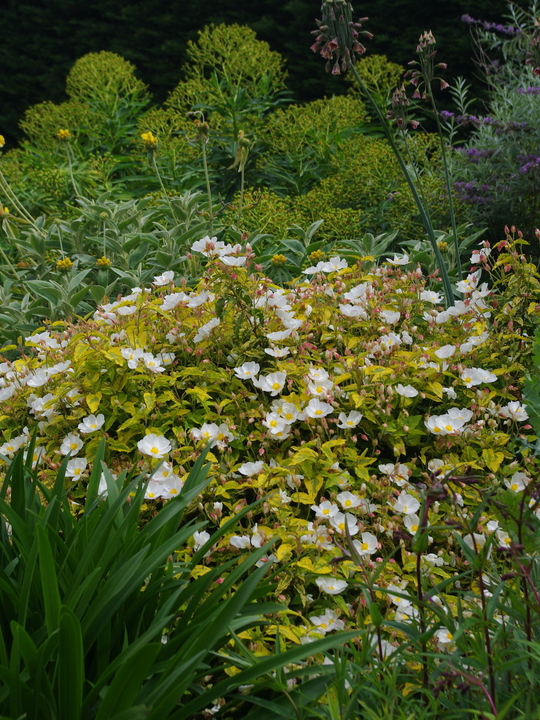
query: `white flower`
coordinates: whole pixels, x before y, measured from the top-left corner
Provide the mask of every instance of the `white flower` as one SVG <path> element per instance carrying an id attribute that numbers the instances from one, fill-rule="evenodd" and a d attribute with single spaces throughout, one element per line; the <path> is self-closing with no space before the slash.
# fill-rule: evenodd
<path id="1" fill-rule="evenodd" d="M 347 415 L 343 412 L 339 414 L 338 419 L 337 427 L 344 429 L 351 429 L 357 426 L 364 416 L 358 411 L 352 411 Z"/>
<path id="2" fill-rule="evenodd" d="M 527 406 L 522 404 L 517 401 L 512 401 L 506 406 L 500 408 L 499 414 L 501 417 L 506 418 L 513 420 L 517 422 L 523 422 L 529 418 L 528 414 L 525 409 Z"/>
<path id="3" fill-rule="evenodd" d="M 262 390 L 271 394 L 271 396 L 275 396 L 279 394 L 283 388 L 287 376 L 285 372 L 275 372 L 265 376 L 260 376 L 258 380 L 258 387 Z"/>
<path id="4" fill-rule="evenodd" d="M 498 542 L 500 547 L 508 547 L 512 545 L 513 540 L 508 534 L 508 533 L 502 530 L 497 530 L 496 533 Z"/>
<path id="5" fill-rule="evenodd" d="M 440 648 L 443 650 L 447 650 L 451 652 L 455 649 L 455 644 L 453 640 L 453 634 L 445 627 L 444 627 L 436 631 L 435 635 Z"/>
<path id="6" fill-rule="evenodd" d="M 172 474 L 169 478 L 162 483 L 162 490 L 161 497 L 165 499 L 177 496 L 181 491 L 183 486 L 183 482 L 180 477 L 176 474 Z"/>
<path id="7" fill-rule="evenodd" d="M 230 544 L 234 547 L 240 549 L 248 549 L 251 545 L 251 540 L 249 536 L 232 536 L 230 539 Z"/>
<path id="8" fill-rule="evenodd" d="M 281 340 L 286 339 L 290 336 L 292 332 L 291 328 L 285 330 L 268 333 L 266 336 L 270 341 L 277 341 Z"/>
<path id="9" fill-rule="evenodd" d="M 144 353 L 142 357 L 145 367 L 155 373 L 160 373 L 165 371 L 165 369 L 158 358 L 153 356 L 152 353 Z"/>
<path id="10" fill-rule="evenodd" d="M 255 475 L 261 472 L 264 466 L 264 461 L 258 461 L 256 462 L 247 462 L 243 464 L 238 468 L 238 472 L 246 476 L 250 477 Z"/>
<path id="11" fill-rule="evenodd" d="M 345 491 L 338 494 L 336 498 L 337 500 L 342 506 L 345 509 L 353 508 L 362 505 L 362 500 L 359 496 L 347 491 Z"/>
<path id="12" fill-rule="evenodd" d="M 164 461 L 160 466 L 153 474 L 153 479 L 161 483 L 165 482 L 173 476 L 173 467 L 171 462 Z"/>
<path id="13" fill-rule="evenodd" d="M 291 496 L 287 495 L 287 494 L 284 490 L 280 489 L 278 491 L 280 504 L 288 504 L 291 500 Z"/>
<path id="14" fill-rule="evenodd" d="M 304 420 L 306 415 L 302 412 L 292 403 L 281 400 L 274 400 L 272 403 L 272 411 L 276 413 L 288 423 L 292 423 L 298 420 Z"/>
<path id="15" fill-rule="evenodd" d="M 171 443 L 162 435 L 157 435 L 153 433 L 147 435 L 142 439 L 138 441 L 137 445 L 140 452 L 155 458 L 160 459 L 164 457 L 167 453 L 171 451 Z"/>
<path id="16" fill-rule="evenodd" d="M 420 299 L 434 304 L 440 304 L 444 300 L 443 296 L 437 293 L 432 291 L 425 290 L 420 293 Z"/>
<path id="17" fill-rule="evenodd" d="M 379 313 L 385 323 L 392 324 L 396 324 L 399 320 L 401 316 L 400 311 L 384 310 Z"/>
<path id="18" fill-rule="evenodd" d="M 340 304 L 339 307 L 340 312 L 347 317 L 352 317 L 350 318 L 359 317 L 362 319 L 367 319 L 368 317 L 367 313 L 360 305 L 350 304 Z"/>
<path id="19" fill-rule="evenodd" d="M 247 256 L 237 256 L 223 255 L 219 257 L 220 262 L 228 266 L 232 266 L 236 267 L 241 266 L 245 264 L 247 260 Z"/>
<path id="20" fill-rule="evenodd" d="M 262 425 L 268 428 L 269 432 L 273 435 L 278 435 L 283 432 L 286 431 L 290 424 L 279 414 L 274 412 L 266 413 L 265 419 L 261 421 Z"/>
<path id="21" fill-rule="evenodd" d="M 148 483 L 145 493 L 145 499 L 150 499 L 152 500 L 161 498 L 163 491 L 163 487 L 161 483 L 156 480 L 152 478 Z"/>
<path id="22" fill-rule="evenodd" d="M 347 527 L 350 535 L 356 535 L 359 530 L 356 517 L 349 513 L 344 513 L 338 512 L 330 518 L 330 523 L 340 534 L 345 535 Z"/>
<path id="23" fill-rule="evenodd" d="M 320 590 L 328 594 L 334 595 L 338 594 L 342 592 L 346 589 L 348 585 L 346 581 L 341 579 L 322 577 L 316 578 L 316 583 Z"/>
<path id="24" fill-rule="evenodd" d="M 393 504 L 389 503 L 397 513 L 398 511 L 407 515 L 416 512 L 420 507 L 420 502 L 413 496 L 409 494 L 404 491 L 402 491 L 397 498 Z"/>
<path id="25" fill-rule="evenodd" d="M 435 566 L 442 567 L 444 564 L 444 559 L 436 554 L 434 553 L 428 553 L 421 556 L 421 563 L 425 566 L 430 567 Z"/>
<path id="26" fill-rule="evenodd" d="M 468 275 L 466 279 L 456 283 L 456 289 L 460 292 L 466 294 L 473 292 L 476 288 L 478 284 L 481 274 L 481 270 L 479 270 L 474 273 Z"/>
<path id="27" fill-rule="evenodd" d="M 419 516 L 415 513 L 412 512 L 405 515 L 403 521 L 404 525 L 409 532 L 413 535 L 417 532 L 419 528 L 420 520 Z"/>
<path id="28" fill-rule="evenodd" d="M 321 418 L 333 412 L 334 408 L 328 403 L 322 402 L 317 399 L 311 399 L 308 404 L 304 409 L 306 415 L 312 418 Z"/>
<path id="29" fill-rule="evenodd" d="M 153 285 L 158 286 L 163 286 L 173 282 L 174 280 L 174 271 L 166 271 L 161 275 L 155 276 L 153 281 Z"/>
<path id="30" fill-rule="evenodd" d="M 358 554 L 362 557 L 373 554 L 378 548 L 379 544 L 376 536 L 371 533 L 367 532 L 363 532 L 361 535 L 362 540 L 353 540 L 353 544 Z"/>
<path id="31" fill-rule="evenodd" d="M 308 383 L 308 391 L 311 395 L 320 396 L 324 396 L 326 397 L 330 394 L 334 384 L 331 380 L 327 379 Z"/>
<path id="32" fill-rule="evenodd" d="M 473 533 L 467 535 L 463 537 L 463 540 L 467 546 L 476 552 L 484 547 L 486 542 L 486 538 L 483 534 Z"/>
<path id="33" fill-rule="evenodd" d="M 427 429 L 434 434 L 441 435 L 454 435 L 458 434 L 463 430 L 465 421 L 462 418 L 454 416 L 449 413 L 441 416 L 430 416 L 424 423 Z"/>
<path id="34" fill-rule="evenodd" d="M 402 396 L 409 398 L 414 397 L 418 395 L 418 391 L 411 385 L 404 386 L 400 383 L 394 388 L 397 393 Z"/>
<path id="35" fill-rule="evenodd" d="M 27 385 L 31 387 L 39 387 L 45 384 L 49 380 L 50 376 L 48 370 L 45 368 L 40 368 L 35 371 L 31 372 L 28 376 Z"/>
<path id="36" fill-rule="evenodd" d="M 218 253 L 224 246 L 223 242 L 217 240 L 217 237 L 213 237 L 205 236 L 205 237 L 193 243 L 190 249 L 194 252 L 199 252 L 207 257 L 220 254 Z"/>
<path id="37" fill-rule="evenodd" d="M 123 305 L 117 308 L 116 307 L 116 311 L 119 315 L 124 316 L 134 315 L 137 310 L 136 306 L 134 305 Z"/>
<path id="38" fill-rule="evenodd" d="M 269 355 L 278 358 L 285 357 L 290 354 L 290 347 L 284 347 L 282 348 L 265 348 L 264 352 Z"/>
<path id="39" fill-rule="evenodd" d="M 94 432 L 98 430 L 104 425 L 105 419 L 103 414 L 99 414 L 96 416 L 92 414 L 82 419 L 83 420 L 77 425 L 80 432 L 85 434 Z"/>
<path id="40" fill-rule="evenodd" d="M 187 294 L 183 292 L 169 294 L 164 297 L 162 302 L 161 309 L 165 311 L 173 309 L 178 306 L 182 302 L 187 302 L 189 299 Z"/>
<path id="41" fill-rule="evenodd" d="M 348 264 L 346 260 L 338 257 L 340 256 L 336 256 L 331 258 L 328 262 L 323 262 L 321 270 L 328 273 L 336 271 L 347 268 Z"/>
<path id="42" fill-rule="evenodd" d="M 466 387 L 469 388 L 476 385 L 494 382 L 498 379 L 495 374 L 481 368 L 470 368 L 468 369 L 464 369 L 460 376 Z"/>
<path id="43" fill-rule="evenodd" d="M 206 531 L 197 531 L 193 534 L 194 546 L 194 550 L 200 549 L 210 538 L 210 534 Z"/>
<path id="44" fill-rule="evenodd" d="M 144 350 L 140 348 L 134 349 L 130 347 L 126 348 L 121 348 L 121 353 L 123 358 L 127 360 L 128 367 L 132 369 L 136 368 L 140 359 L 144 356 Z"/>
<path id="45" fill-rule="evenodd" d="M 62 441 L 60 448 L 60 452 L 62 455 L 66 455 L 70 452 L 73 457 L 83 446 L 83 441 L 76 435 L 72 434 L 68 434 Z"/>
<path id="46" fill-rule="evenodd" d="M 0 389 L 0 402 L 3 402 L 11 398 L 14 394 L 16 390 L 15 384 L 9 384 L 4 387 Z"/>
<path id="47" fill-rule="evenodd" d="M 401 256 L 397 255 L 399 254 L 394 254 L 394 256 L 393 260 L 386 258 L 385 262 L 395 266 L 404 265 L 408 263 L 409 261 L 409 257 L 406 253 Z"/>
<path id="48" fill-rule="evenodd" d="M 310 622 L 317 627 L 318 630 L 325 634 L 334 630 L 342 630 L 345 626 L 344 621 L 340 620 L 337 615 L 333 610 L 326 608 L 322 616 L 313 616 L 309 618 Z"/>
<path id="49" fill-rule="evenodd" d="M 66 471 L 66 476 L 68 477 L 79 478 L 83 473 L 87 466 L 88 462 L 86 458 L 75 458 L 67 462 Z"/>
<path id="50" fill-rule="evenodd" d="M 329 379 L 329 373 L 324 368 L 320 368 L 311 366 L 308 372 L 308 377 L 310 381 L 315 382 L 321 382 Z"/>
<path id="51" fill-rule="evenodd" d="M 219 325 L 221 321 L 218 317 L 214 317 L 200 328 L 195 336 L 194 335 L 193 342 L 198 343 L 206 339 L 210 336 L 212 330 Z"/>
<path id="52" fill-rule="evenodd" d="M 339 513 L 339 507 L 334 503 L 325 500 L 318 505 L 312 505 L 311 508 L 316 514 L 317 517 L 322 518 L 331 518 Z"/>
<path id="53" fill-rule="evenodd" d="M 259 372 L 260 368 L 259 364 L 255 362 L 246 362 L 241 366 L 234 368 L 234 372 L 237 377 L 241 379 L 250 379 L 256 377 Z"/>
<path id="54" fill-rule="evenodd" d="M 449 344 L 441 347 L 435 350 L 435 355 L 440 359 L 446 359 L 452 356 L 455 352 L 456 348 L 454 345 Z"/>
<path id="55" fill-rule="evenodd" d="M 504 481 L 507 488 L 516 493 L 524 490 L 530 482 L 531 480 L 524 472 L 516 471 L 512 476 L 510 480 L 506 479 Z"/>
<path id="56" fill-rule="evenodd" d="M 473 250 L 470 260 L 471 264 L 476 265 L 480 264 L 481 262 L 485 262 L 491 253 L 491 248 L 481 246 L 480 250 Z"/>

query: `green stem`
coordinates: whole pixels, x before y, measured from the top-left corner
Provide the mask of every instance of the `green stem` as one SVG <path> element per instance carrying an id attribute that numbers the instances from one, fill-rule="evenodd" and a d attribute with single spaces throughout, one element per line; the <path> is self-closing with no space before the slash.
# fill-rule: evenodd
<path id="1" fill-rule="evenodd" d="M 40 234 L 44 237 L 47 235 L 35 224 L 35 219 L 30 215 L 24 207 L 18 200 L 4 176 L 0 170 L 0 185 L 11 203 L 29 224 Z"/>
<path id="2" fill-rule="evenodd" d="M 205 143 L 205 139 L 201 137 L 201 144 L 203 165 L 207 191 L 208 203 L 209 227 L 209 234 L 211 238 L 213 235 L 213 219 L 212 198 L 207 160 Z"/>
<path id="3" fill-rule="evenodd" d="M 452 305 L 454 301 L 454 297 L 450 281 L 445 263 L 438 246 L 433 227 L 427 209 L 421 199 L 397 145 L 389 124 L 365 84 L 360 77 L 354 65 L 351 65 L 351 70 L 362 91 L 368 99 L 373 108 L 376 115 L 384 130 L 386 137 L 397 160 L 407 183 L 411 191 L 413 198 L 418 209 L 427 235 L 432 247 L 441 274 L 446 297 L 446 302 L 447 306 Z"/>
<path id="4" fill-rule="evenodd" d="M 452 192 L 450 182 L 450 178 L 446 153 L 444 138 L 437 109 L 434 100 L 433 96 L 430 92 L 431 103 L 436 123 L 440 144 L 443 163 L 445 182 L 448 197 L 449 209 L 453 238 L 456 257 L 456 263 L 459 281 L 463 277 L 460 254 L 454 205 L 452 197 Z"/>
<path id="5" fill-rule="evenodd" d="M 241 170 L 241 178 L 240 193 L 238 209 L 238 226 L 240 231 L 240 225 L 242 214 L 243 209 L 244 187 L 244 183 L 245 175 L 244 170 L 244 166 L 242 163 Z"/>
<path id="6" fill-rule="evenodd" d="M 79 193 L 77 185 L 74 178 L 71 151 L 68 143 L 65 145 L 69 171 L 71 181 L 75 194 L 75 198 L 77 199 L 81 197 L 80 193 Z"/>
<path id="7" fill-rule="evenodd" d="M 168 204 L 174 221 L 178 224 L 178 220 L 176 216 L 171 202 L 163 182 L 156 162 L 154 149 L 151 151 L 152 159 L 152 164 L 160 185 L 162 191 Z"/>

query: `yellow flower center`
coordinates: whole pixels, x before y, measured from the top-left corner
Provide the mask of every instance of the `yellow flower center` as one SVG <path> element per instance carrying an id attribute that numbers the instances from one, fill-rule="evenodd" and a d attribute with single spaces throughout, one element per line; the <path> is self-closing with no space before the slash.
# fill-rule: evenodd
<path id="1" fill-rule="evenodd" d="M 362 543 L 361 544 L 361 548 L 363 551 L 367 551 L 369 548 L 368 543 L 364 542 Z"/>
<path id="2" fill-rule="evenodd" d="M 151 453 L 155 455 L 159 453 L 159 449 L 156 447 L 152 447 L 150 451 Z"/>

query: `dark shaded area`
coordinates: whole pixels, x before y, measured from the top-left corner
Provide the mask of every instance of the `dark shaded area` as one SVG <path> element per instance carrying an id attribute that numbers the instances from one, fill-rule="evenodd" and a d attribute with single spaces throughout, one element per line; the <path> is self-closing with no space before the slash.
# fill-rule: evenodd
<path id="1" fill-rule="evenodd" d="M 21 136 L 17 125 L 27 107 L 45 100 L 60 102 L 65 99 L 65 77 L 76 60 L 86 53 L 107 50 L 117 53 L 135 64 L 141 77 L 150 87 L 157 102 L 162 102 L 180 79 L 187 41 L 197 37 L 197 31 L 208 23 L 235 23 L 248 25 L 275 50 L 286 56 L 289 75 L 289 84 L 298 102 L 345 91 L 344 82 L 325 74 L 323 61 L 308 50 L 313 40 L 310 34 L 320 10 L 320 0 L 233 0 L 214 0 L 204 5 L 198 0 L 131 0 L 99 0 L 84 5 L 77 0 L 3 0 L 0 54 L 0 131 L 11 145 Z M 379 0 L 366 7 L 353 3 L 356 16 L 370 15 L 366 26 L 376 37 L 367 43 L 368 52 L 386 54 L 392 61 L 404 64 L 414 58 L 417 39 L 423 30 L 431 29 L 438 40 L 439 58 L 449 64 L 448 77 L 463 75 L 473 78 L 472 48 L 468 28 L 460 19 L 464 13 L 487 20 L 501 20 L 506 10 L 505 0 L 437 0 L 409 2 L 402 0 Z M 481 94 L 481 83 L 473 89 Z"/>

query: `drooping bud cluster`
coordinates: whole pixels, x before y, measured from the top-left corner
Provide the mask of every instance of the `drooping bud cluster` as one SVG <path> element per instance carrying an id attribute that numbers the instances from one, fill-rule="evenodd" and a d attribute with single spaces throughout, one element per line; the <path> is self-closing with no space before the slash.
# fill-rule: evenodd
<path id="1" fill-rule="evenodd" d="M 435 63 L 435 57 L 438 51 L 435 49 L 436 41 L 431 31 L 425 31 L 420 37 L 417 52 L 419 59 L 418 61 L 410 61 L 408 64 L 412 66 L 418 66 L 418 68 L 407 72 L 410 81 L 415 87 L 414 98 L 428 99 L 431 95 L 431 83 L 435 80 L 440 80 L 440 90 L 446 89 L 449 86 L 447 82 L 441 78 L 436 76 L 436 70 L 448 68 L 446 63 Z"/>
<path id="2" fill-rule="evenodd" d="M 533 66 L 533 74 L 538 76 L 540 73 L 540 20 L 535 19 L 534 24 L 534 31 L 530 39 L 529 47 L 527 51 L 527 55 L 526 64 Z"/>
<path id="3" fill-rule="evenodd" d="M 362 18 L 357 23 L 353 21 L 353 9 L 351 4 L 345 0 L 324 0 L 321 7 L 322 20 L 316 20 L 319 29 L 311 32 L 317 37 L 315 42 L 310 49 L 315 52 L 320 52 L 321 56 L 327 60 L 326 71 L 336 75 L 347 71 L 355 62 L 357 57 L 365 53 L 366 49 L 359 41 L 359 36 L 363 35 L 370 39 L 374 36 L 367 31 L 361 30 L 362 24 L 368 18 Z"/>
<path id="4" fill-rule="evenodd" d="M 388 111 L 387 118 L 395 120 L 397 125 L 400 130 L 405 130 L 409 124 L 414 129 L 418 128 L 419 122 L 410 118 L 409 115 L 409 111 L 410 101 L 406 93 L 405 87 L 403 84 L 401 87 L 394 90 L 392 97 L 392 109 Z"/>

